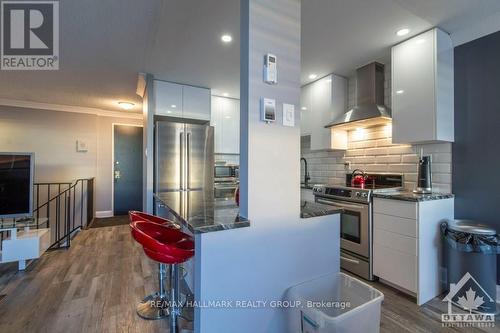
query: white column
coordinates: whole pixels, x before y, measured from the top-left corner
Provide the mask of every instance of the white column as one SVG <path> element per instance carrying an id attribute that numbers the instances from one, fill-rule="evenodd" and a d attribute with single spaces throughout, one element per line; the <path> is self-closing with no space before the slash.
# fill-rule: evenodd
<path id="1" fill-rule="evenodd" d="M 299 215 L 300 191 L 300 129 L 298 120 L 299 114 L 300 86 L 300 0 L 242 0 L 241 5 L 241 116 L 240 170 L 241 186 L 241 214 L 252 220 L 252 225 L 257 227 L 264 223 L 285 223 L 290 219 L 297 219 Z M 270 85 L 263 82 L 263 62 L 265 53 L 271 53 L 277 56 L 278 84 Z M 275 123 L 267 124 L 260 120 L 260 100 L 263 97 L 276 99 L 277 118 Z M 297 123 L 295 127 L 283 127 L 282 122 L 282 103 L 295 104 Z"/>

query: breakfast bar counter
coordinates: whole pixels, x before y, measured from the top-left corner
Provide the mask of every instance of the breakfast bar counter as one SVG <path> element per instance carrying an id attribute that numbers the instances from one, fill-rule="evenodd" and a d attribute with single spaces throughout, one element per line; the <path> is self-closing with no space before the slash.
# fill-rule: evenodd
<path id="1" fill-rule="evenodd" d="M 202 192 L 193 191 L 191 192 L 163 192 L 154 194 L 157 211 L 161 211 L 164 209 L 174 217 L 177 222 L 194 234 L 220 231 L 251 226 L 249 220 L 239 215 L 239 208 L 234 200 L 230 199 L 222 199 L 210 197 Z M 158 212 L 157 215 L 165 215 Z"/>

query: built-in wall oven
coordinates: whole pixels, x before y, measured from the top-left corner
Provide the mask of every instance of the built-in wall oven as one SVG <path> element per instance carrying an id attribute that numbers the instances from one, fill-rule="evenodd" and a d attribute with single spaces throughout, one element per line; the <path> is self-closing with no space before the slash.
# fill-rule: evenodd
<path id="1" fill-rule="evenodd" d="M 239 166 L 235 165 L 216 165 L 215 167 L 214 190 L 215 198 L 233 199 L 235 195 L 236 190 L 239 185 Z"/>
<path id="2" fill-rule="evenodd" d="M 216 165 L 214 169 L 214 175 L 215 179 L 228 178 L 239 178 L 239 166 L 235 165 Z"/>

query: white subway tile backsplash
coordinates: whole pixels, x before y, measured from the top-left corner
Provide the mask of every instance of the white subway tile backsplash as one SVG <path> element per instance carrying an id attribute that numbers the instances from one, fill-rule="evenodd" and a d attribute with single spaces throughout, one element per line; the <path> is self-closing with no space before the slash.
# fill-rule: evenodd
<path id="1" fill-rule="evenodd" d="M 431 166 L 431 171 L 434 173 L 451 173 L 451 164 L 447 163 L 432 163 Z"/>
<path id="2" fill-rule="evenodd" d="M 406 163 L 403 159 L 403 162 L 400 155 L 388 155 L 384 156 L 376 156 L 375 159 L 375 163 L 394 163 L 398 164 L 402 162 L 404 163 Z"/>
<path id="3" fill-rule="evenodd" d="M 452 161 L 452 157 L 451 153 L 433 153 L 432 156 L 432 162 L 435 163 L 451 163 Z"/>
<path id="4" fill-rule="evenodd" d="M 402 155 L 402 163 L 417 163 L 419 159 L 418 155 L 414 154 L 410 154 L 408 155 Z"/>
<path id="5" fill-rule="evenodd" d="M 388 148 L 372 148 L 370 149 L 366 149 L 365 151 L 365 155 L 369 156 L 382 155 L 387 155 L 388 153 Z"/>
<path id="6" fill-rule="evenodd" d="M 433 187 L 435 191 L 446 192 L 451 192 L 451 144 L 445 143 L 422 145 L 393 145 L 390 138 L 380 138 L 383 132 L 386 137 L 383 126 L 366 129 L 365 140 L 353 142 L 349 139 L 347 151 L 310 151 L 310 140 L 305 139 L 301 140 L 301 155 L 308 160 L 311 183 L 345 184 L 345 168 L 344 163 L 351 162 L 350 171 L 358 168 L 368 172 L 377 173 L 389 172 L 394 173 L 402 173 L 405 178 L 405 189 L 413 190 L 417 180 L 417 165 L 421 147 L 425 154 L 432 154 Z M 350 132 L 349 137 L 354 136 Z"/>
<path id="7" fill-rule="evenodd" d="M 410 154 L 415 153 L 414 149 L 412 146 L 400 145 L 395 145 L 387 148 L 388 154 L 395 154 L 399 155 Z"/>

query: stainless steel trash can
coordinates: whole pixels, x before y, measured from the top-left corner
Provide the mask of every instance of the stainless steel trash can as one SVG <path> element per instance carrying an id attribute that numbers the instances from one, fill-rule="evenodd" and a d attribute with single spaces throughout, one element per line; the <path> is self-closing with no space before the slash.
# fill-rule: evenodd
<path id="1" fill-rule="evenodd" d="M 447 268 L 448 289 L 452 284 L 464 287 L 462 289 L 474 291 L 474 296 L 481 297 L 476 302 L 472 310 L 484 313 L 496 313 L 496 299 L 497 253 L 499 253 L 499 243 L 497 234 L 495 230 L 485 225 L 469 220 L 456 220 L 443 223 L 442 228 L 445 246 L 445 260 Z M 466 310 L 471 310 L 471 308 L 467 308 L 466 301 L 474 301 L 469 299 L 468 295 L 456 295 L 455 303 Z"/>

